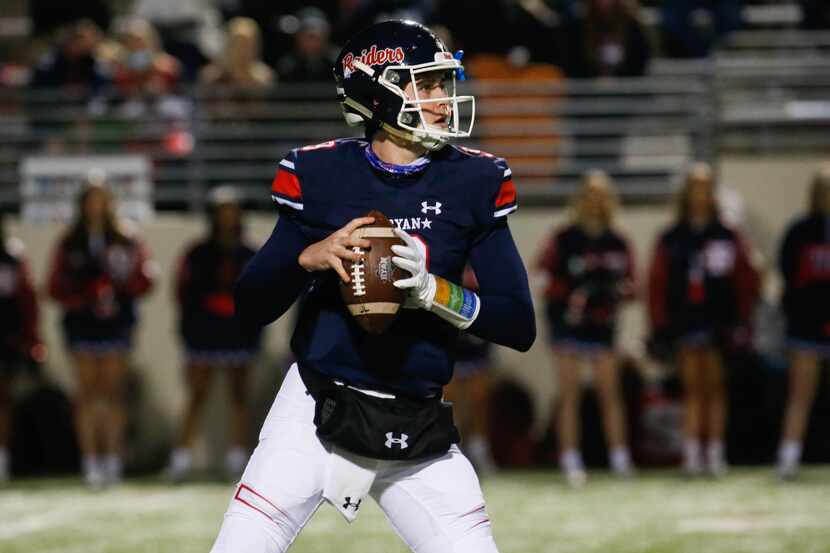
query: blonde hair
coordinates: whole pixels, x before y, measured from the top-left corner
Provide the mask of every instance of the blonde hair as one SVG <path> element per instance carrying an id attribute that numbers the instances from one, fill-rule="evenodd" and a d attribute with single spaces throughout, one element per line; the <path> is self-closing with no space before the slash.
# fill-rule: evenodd
<path id="1" fill-rule="evenodd" d="M 237 16 L 231 19 L 226 25 L 225 44 L 222 60 L 227 67 L 231 67 L 235 62 L 231 56 L 238 43 L 238 38 L 249 38 L 253 40 L 254 44 L 254 55 L 251 61 L 255 61 L 259 60 L 261 53 L 261 45 L 260 30 L 256 21 L 248 17 Z"/>
<path id="2" fill-rule="evenodd" d="M 132 18 L 124 26 L 121 33 L 123 41 L 132 36 L 136 36 L 142 38 L 146 43 L 149 50 L 155 54 L 161 53 L 161 41 L 155 27 L 148 20 L 141 18 Z"/>
<path id="3" fill-rule="evenodd" d="M 570 204 L 570 210 L 572 222 L 582 225 L 586 220 L 585 209 L 585 201 L 588 194 L 591 190 L 596 190 L 602 193 L 604 197 L 602 218 L 604 224 L 608 227 L 612 226 L 618 203 L 618 198 L 616 189 L 611 178 L 605 171 L 598 169 L 591 169 L 584 173 L 581 180 L 581 185 L 578 191 L 572 196 Z"/>
<path id="4" fill-rule="evenodd" d="M 710 207 L 713 217 L 719 217 L 719 209 L 716 192 L 715 177 L 711 165 L 705 162 L 698 161 L 692 164 L 686 171 L 683 179 L 683 183 L 676 196 L 675 201 L 675 208 L 676 216 L 678 221 L 684 221 L 688 219 L 689 213 L 689 194 L 693 182 L 706 182 L 709 188 L 710 202 Z"/>

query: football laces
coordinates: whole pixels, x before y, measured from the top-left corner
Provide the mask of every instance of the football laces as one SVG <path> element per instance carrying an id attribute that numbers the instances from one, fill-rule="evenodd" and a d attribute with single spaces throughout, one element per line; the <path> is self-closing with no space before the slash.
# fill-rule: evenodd
<path id="1" fill-rule="evenodd" d="M 350 276 L 352 283 L 353 296 L 362 296 L 366 294 L 365 283 L 365 263 L 363 259 L 352 263 Z M 356 246 L 352 248 L 353 253 L 362 253 L 362 249 Z"/>

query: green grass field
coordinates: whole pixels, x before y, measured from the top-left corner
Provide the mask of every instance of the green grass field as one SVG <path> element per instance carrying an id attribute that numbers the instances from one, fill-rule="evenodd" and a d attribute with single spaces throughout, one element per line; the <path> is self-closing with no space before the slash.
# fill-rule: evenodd
<path id="1" fill-rule="evenodd" d="M 795 483 L 777 482 L 770 469 L 734 469 L 725 480 L 684 480 L 672 472 L 646 472 L 633 481 L 618 481 L 602 473 L 593 473 L 586 487 L 577 491 L 566 488 L 555 472 L 508 472 L 488 479 L 483 483 L 500 553 L 602 553 L 830 553 L 830 467 L 809 467 Z M 76 480 L 32 480 L 15 482 L 0 492 L 0 552 L 5 553 L 208 553 L 232 489 L 228 484 L 194 484 L 172 487 L 157 481 L 141 480 L 99 493 L 88 493 Z M 374 504 L 370 504 L 351 527 L 330 507 L 323 506 L 295 543 L 291 553 L 403 553 L 407 551 Z"/>

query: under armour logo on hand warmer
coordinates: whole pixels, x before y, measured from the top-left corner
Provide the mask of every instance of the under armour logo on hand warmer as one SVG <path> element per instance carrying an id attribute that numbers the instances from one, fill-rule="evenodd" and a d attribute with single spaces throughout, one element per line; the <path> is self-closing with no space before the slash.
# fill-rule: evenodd
<path id="1" fill-rule="evenodd" d="M 352 503 L 351 500 L 351 496 L 346 496 L 348 497 L 344 497 L 345 501 L 342 507 L 343 509 L 347 509 L 352 508 L 356 513 L 360 507 L 361 502 L 362 504 L 362 499 L 359 499 L 356 503 Z"/>
<path id="2" fill-rule="evenodd" d="M 408 441 L 408 434 L 401 434 L 399 438 L 394 438 L 394 432 L 387 432 L 385 446 L 390 449 L 396 444 L 399 445 L 401 450 L 406 449 L 408 446 L 407 439 Z"/>

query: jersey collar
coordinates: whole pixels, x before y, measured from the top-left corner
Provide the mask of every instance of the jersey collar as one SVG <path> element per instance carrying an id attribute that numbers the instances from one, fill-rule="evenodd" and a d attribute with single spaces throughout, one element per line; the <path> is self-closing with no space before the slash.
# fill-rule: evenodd
<path id="1" fill-rule="evenodd" d="M 421 172 L 427 167 L 431 159 L 427 156 L 420 157 L 410 164 L 400 165 L 388 163 L 381 160 L 371 148 L 371 144 L 368 144 L 364 150 L 365 156 L 369 163 L 376 169 L 383 172 L 394 175 L 412 175 Z"/>

